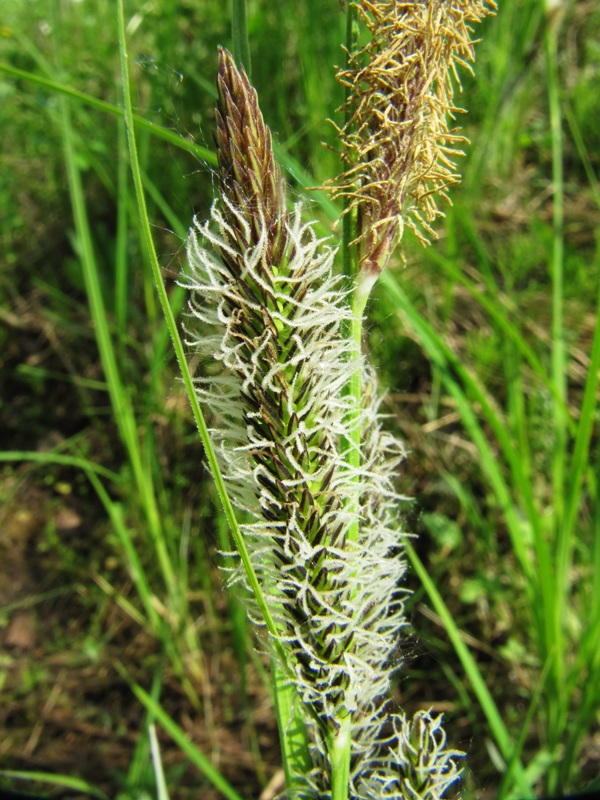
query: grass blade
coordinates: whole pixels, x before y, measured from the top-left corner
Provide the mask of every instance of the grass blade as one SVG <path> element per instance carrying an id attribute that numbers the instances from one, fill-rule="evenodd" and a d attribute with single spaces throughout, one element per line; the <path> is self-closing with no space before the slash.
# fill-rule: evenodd
<path id="1" fill-rule="evenodd" d="M 129 457 L 137 488 L 142 499 L 143 509 L 147 519 L 149 532 L 155 549 L 167 591 L 172 592 L 175 586 L 174 573 L 162 532 L 151 475 L 144 467 L 136 422 L 128 393 L 123 383 L 118 367 L 116 354 L 111 338 L 101 287 L 79 169 L 77 163 L 71 117 L 67 99 L 62 97 L 61 110 L 65 155 L 68 179 L 83 274 L 101 360 L 117 424 Z"/>
<path id="2" fill-rule="evenodd" d="M 138 685 L 132 681 L 123 667 L 118 666 L 120 673 L 128 682 L 134 694 L 190 760 L 222 795 L 229 800 L 244 800 L 218 771 L 212 765 L 209 759 L 200 752 L 189 740 L 186 733 L 181 729 L 153 698 Z"/>
<path id="3" fill-rule="evenodd" d="M 40 76 L 5 63 L 0 61 L 0 71 L 13 77 L 22 79 L 67 97 L 116 117 L 124 117 L 124 110 L 118 106 L 85 93 L 54 80 Z M 207 148 L 185 138 L 169 129 L 151 122 L 138 115 L 132 113 L 132 120 L 136 127 L 178 148 L 192 153 L 200 160 L 212 166 L 217 164 L 215 153 Z"/>
<path id="4" fill-rule="evenodd" d="M 82 779 L 40 771 L 34 771 L 30 772 L 14 770 L 0 770 L 0 777 L 12 778 L 17 780 L 45 782 L 55 786 L 63 787 L 66 789 L 71 789 L 77 792 L 82 792 L 91 797 L 98 798 L 98 800 L 109 800 L 107 795 L 86 781 Z"/>
<path id="5" fill-rule="evenodd" d="M 427 593 L 436 612 L 442 620 L 447 633 L 461 662 L 488 722 L 502 755 L 507 762 L 512 760 L 517 751 L 514 746 L 497 707 L 483 679 L 476 662 L 463 641 L 453 618 L 434 584 L 411 544 L 406 539 L 405 548 L 412 565 Z M 514 774 L 523 800 L 535 797 L 527 780 L 525 771 L 519 759 L 514 759 Z"/>

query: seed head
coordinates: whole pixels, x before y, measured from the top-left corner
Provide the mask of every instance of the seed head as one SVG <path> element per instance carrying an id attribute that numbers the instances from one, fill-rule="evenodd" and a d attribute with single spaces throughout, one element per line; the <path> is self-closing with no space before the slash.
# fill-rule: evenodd
<path id="1" fill-rule="evenodd" d="M 468 23 L 479 21 L 496 7 L 492 0 L 451 0 L 400 2 L 396 0 L 360 0 L 355 3 L 360 18 L 371 35 L 368 45 L 350 56 L 348 67 L 338 71 L 338 80 L 349 89 L 349 98 L 345 106 L 348 121 L 340 133 L 346 170 L 330 189 L 335 197 L 346 197 L 358 211 L 358 239 L 361 249 L 361 265 L 366 274 L 380 272 L 401 236 L 405 224 L 413 229 L 423 243 L 434 233 L 431 223 L 443 213 L 437 207 L 438 198 L 448 199 L 447 188 L 458 182 L 454 160 L 460 153 L 456 146 L 465 139 L 447 123 L 459 110 L 453 104 L 454 83 L 457 79 L 456 66 L 466 66 L 475 56 Z"/>

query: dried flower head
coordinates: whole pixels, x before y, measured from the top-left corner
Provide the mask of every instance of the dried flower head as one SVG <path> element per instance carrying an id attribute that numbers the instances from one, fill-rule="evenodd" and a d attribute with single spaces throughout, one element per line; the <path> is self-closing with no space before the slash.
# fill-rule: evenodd
<path id="1" fill-rule="evenodd" d="M 372 36 L 367 45 L 349 57 L 348 67 L 338 71 L 338 80 L 349 89 L 349 97 L 346 106 L 348 121 L 340 133 L 346 171 L 333 185 L 332 192 L 336 197 L 345 196 L 358 211 L 358 238 L 361 248 L 361 264 L 364 272 L 380 272 L 407 224 L 423 242 L 434 232 L 430 224 L 441 214 L 437 205 L 438 197 L 447 198 L 447 188 L 458 181 L 454 160 L 460 152 L 455 146 L 464 139 L 447 123 L 459 110 L 453 104 L 453 80 L 457 80 L 456 66 L 466 66 L 475 57 L 468 24 L 479 21 L 496 6 L 491 0 L 452 0 L 400 2 L 396 0 L 359 0 L 355 5 L 361 20 Z"/>

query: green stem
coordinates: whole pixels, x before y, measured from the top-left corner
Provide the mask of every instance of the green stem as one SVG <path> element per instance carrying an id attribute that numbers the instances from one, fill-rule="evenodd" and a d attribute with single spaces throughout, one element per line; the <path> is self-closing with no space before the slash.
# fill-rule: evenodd
<path id="1" fill-rule="evenodd" d="M 340 726 L 336 733 L 331 735 L 327 744 L 331 767 L 331 800 L 347 800 L 348 796 L 350 769 L 352 716 L 348 715 L 341 721 Z"/>
<path id="2" fill-rule="evenodd" d="M 350 244 L 357 238 L 357 208 L 352 206 L 349 197 L 344 197 L 344 204 L 342 249 L 343 261 L 343 272 L 347 279 L 350 287 L 355 280 L 358 270 L 358 254 L 357 247 Z M 346 46 L 347 50 L 346 61 L 346 68 L 350 67 L 351 58 L 358 45 L 358 23 L 356 9 L 352 3 L 348 3 L 346 15 Z M 345 90 L 346 109 L 345 114 L 345 123 L 348 127 L 352 114 L 349 101 L 352 92 L 352 87 L 346 85 Z"/>
<path id="3" fill-rule="evenodd" d="M 248 77 L 251 78 L 251 63 L 249 43 L 247 28 L 247 17 L 246 0 L 233 0 L 232 27 L 233 55 L 238 66 L 243 66 Z"/>
<path id="4" fill-rule="evenodd" d="M 554 443 L 553 452 L 553 489 L 555 545 L 556 549 L 556 590 L 553 594 L 553 613 L 548 615 L 552 628 L 548 633 L 545 656 L 553 656 L 553 665 L 551 686 L 547 696 L 547 706 L 552 747 L 559 744 L 554 738 L 562 728 L 561 692 L 564 667 L 564 653 L 563 616 L 569 588 L 569 566 L 571 559 L 572 541 L 564 525 L 565 465 L 567 440 L 566 407 L 566 357 L 563 314 L 564 260 L 564 179 L 562 157 L 562 121 L 559 80 L 557 64 L 557 31 L 549 18 L 546 24 L 545 41 L 548 94 L 552 143 L 553 212 L 553 248 L 551 266 L 552 288 L 552 380 L 556 401 L 553 405 Z M 550 772 L 548 789 L 553 792 L 555 788 Z"/>
<path id="5" fill-rule="evenodd" d="M 362 335 L 362 320 L 367 298 L 358 292 L 358 250 L 354 242 L 357 237 L 357 210 L 346 197 L 344 203 L 342 247 L 343 271 L 349 287 L 354 287 L 352 298 L 353 319 L 346 333 L 352 344 L 351 355 L 355 368 L 348 385 L 348 395 L 353 399 L 350 413 L 350 439 L 344 443 L 346 465 L 356 476 L 357 488 L 350 501 L 350 514 L 358 507 L 358 477 L 360 466 L 362 387 L 362 362 L 361 357 Z M 347 800 L 349 793 L 349 783 L 352 737 L 352 715 L 346 714 L 336 720 L 338 730 L 329 732 L 326 741 L 331 771 L 331 800 Z M 346 67 L 350 65 L 352 54 L 356 51 L 358 42 L 358 30 L 357 13 L 354 4 L 348 2 L 346 14 L 346 40 L 347 54 Z M 348 542 L 357 541 L 359 534 L 358 519 L 348 531 Z M 351 107 L 346 104 L 346 125 L 351 117 Z M 346 87 L 346 102 L 350 98 L 351 87 Z"/>
<path id="6" fill-rule="evenodd" d="M 342 252 L 343 258 L 343 271 L 349 286 L 353 287 L 352 302 L 353 318 L 346 335 L 352 343 L 351 357 L 355 368 L 349 383 L 348 392 L 353 401 L 350 413 L 350 422 L 351 438 L 346 444 L 346 462 L 349 468 L 355 472 L 358 482 L 358 471 L 360 467 L 360 455 L 361 433 L 359 422 L 362 402 L 362 366 L 361 359 L 362 337 L 362 320 L 367 298 L 360 296 L 358 282 L 358 246 L 352 243 L 356 241 L 358 230 L 357 209 L 348 197 L 344 197 L 344 204 Z M 352 58 L 358 47 L 358 26 L 357 11 L 354 3 L 347 3 L 346 16 L 346 69 L 351 66 Z M 352 112 L 349 102 L 353 87 L 347 85 L 345 89 L 346 101 L 346 128 L 350 123 Z M 349 541 L 356 541 L 358 537 L 358 522 L 355 522 L 348 534 Z M 352 498 L 352 511 L 357 507 L 358 495 Z"/>
<path id="7" fill-rule="evenodd" d="M 307 730 L 301 711 L 301 703 L 294 688 L 290 684 L 279 657 L 271 657 L 271 664 L 275 709 L 277 717 L 279 734 L 286 787 L 291 796 L 295 796 L 295 791 L 304 784 L 303 777 L 308 774 L 311 767 L 311 762 Z"/>
<path id="8" fill-rule="evenodd" d="M 363 375 L 361 353 L 362 355 L 362 325 L 368 294 L 360 291 L 360 287 L 357 283 L 353 297 L 353 317 L 349 334 L 352 345 L 351 357 L 356 365 L 349 382 L 348 393 L 352 399 L 351 424 L 351 436 L 346 454 L 346 463 L 356 476 L 355 480 L 358 484 L 361 461 L 361 448 L 362 432 L 360 421 L 363 399 Z M 348 531 L 348 541 L 357 541 L 359 533 L 358 518 Z M 359 501 L 356 491 L 352 501 L 354 511 Z"/>

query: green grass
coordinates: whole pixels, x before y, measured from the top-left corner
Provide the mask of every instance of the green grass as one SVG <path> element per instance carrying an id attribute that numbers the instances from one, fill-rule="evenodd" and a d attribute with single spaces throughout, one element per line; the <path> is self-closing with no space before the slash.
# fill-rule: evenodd
<path id="1" fill-rule="evenodd" d="M 50 722 L 36 735 L 44 766 L 24 768 L 27 744 L 14 715 L 0 718 L 10 744 L 0 755 L 6 785 L 68 778 L 93 785 L 98 796 L 169 790 L 170 796 L 256 797 L 278 762 L 276 731 L 255 710 L 270 700 L 252 638 L 233 599 L 223 602 L 216 567 L 228 546 L 218 497 L 204 468 L 206 454 L 196 441 L 200 410 L 190 415 L 173 350 L 184 299 L 174 282 L 183 264 L 183 239 L 194 211 L 205 215 L 212 198 L 212 106 L 217 44 L 231 45 L 229 11 L 223 4 L 161 3 L 159 12 L 125 5 L 133 109 L 122 108 L 117 20 L 111 10 L 39 2 L 33 10 L 9 0 L 0 31 L 0 121 L 3 132 L 0 196 L 0 336 L 3 515 L 9 524 L 35 489 L 43 510 L 37 540 L 61 541 L 23 595 L 6 598 L 1 634 L 18 611 L 37 608 L 42 665 L 52 674 L 58 659 L 70 676 L 75 698 L 82 665 L 114 674 L 128 703 L 121 725 L 137 725 L 143 741 L 134 749 L 114 717 L 103 719 L 131 763 L 100 770 L 52 759 Z M 600 13 L 586 4 L 570 5 L 560 28 L 547 30 L 542 2 L 506 0 L 481 32 L 475 75 L 464 79 L 465 125 L 472 143 L 439 240 L 426 252 L 407 239 L 406 266 L 388 272 L 369 304 L 368 345 L 389 390 L 390 424 L 399 425 L 411 453 L 398 480 L 415 502 L 405 524 L 420 532 L 413 555 L 414 624 L 428 655 L 410 659 L 400 682 L 400 700 L 407 709 L 432 706 L 445 710 L 451 744 L 470 750 L 467 792 L 522 797 L 579 789 L 595 777 L 591 745 L 600 707 L 600 538 L 598 430 L 599 302 L 598 88 Z M 288 176 L 327 230 L 337 211 L 322 192 L 305 192 L 336 172 L 335 130 L 325 122 L 343 100 L 331 66 L 341 60 L 344 20 L 335 3 L 275 4 L 249 5 L 248 28 L 253 80 Z M 27 686 L 19 665 L 35 657 L 11 648 L 0 664 L 5 707 L 24 708 L 25 688 L 47 702 L 48 688 L 31 673 Z M 51 529 L 52 512 L 70 506 L 89 510 L 87 526 L 74 541 Z M 253 776 L 250 786 L 229 761 L 219 766 L 219 745 L 229 728 Z M 69 639 L 55 633 L 70 618 L 76 622 Z M 137 148 L 127 144 L 124 117 L 135 132 Z M 91 660 L 90 637 L 99 644 L 100 664 Z M 428 601 L 442 624 L 420 611 Z M 70 710 L 73 729 L 79 723 L 75 699 Z M 195 718 L 210 732 L 199 738 Z"/>

